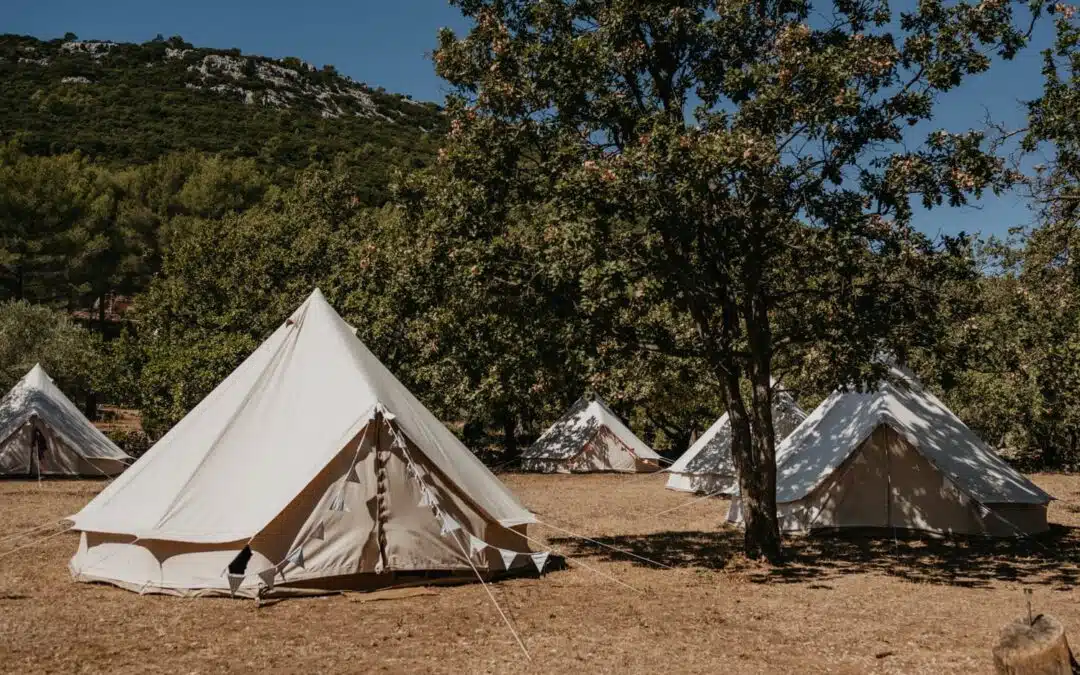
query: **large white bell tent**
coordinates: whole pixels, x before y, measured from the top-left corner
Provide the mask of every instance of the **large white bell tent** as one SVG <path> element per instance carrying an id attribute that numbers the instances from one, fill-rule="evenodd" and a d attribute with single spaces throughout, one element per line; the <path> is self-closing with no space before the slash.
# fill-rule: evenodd
<path id="1" fill-rule="evenodd" d="M 689 448 L 668 470 L 670 474 L 665 487 L 672 490 L 712 495 L 732 495 L 738 490 L 738 477 L 731 451 L 731 426 L 726 412 L 699 438 Z M 777 446 L 806 418 L 806 414 L 785 390 L 773 390 L 773 422 Z"/>
<path id="2" fill-rule="evenodd" d="M 872 392 L 835 391 L 777 448 L 777 506 L 782 530 L 797 532 L 840 529 L 905 530 L 947 535 L 1024 536 L 1047 530 L 1047 506 L 1052 497 L 1007 465 L 953 413 L 909 373 L 893 367 L 889 379 Z M 734 498 L 728 514 L 729 522 L 742 522 L 740 499 Z"/>
<path id="3" fill-rule="evenodd" d="M 384 367 L 316 290 L 263 344 L 136 463 L 70 520 L 83 536 L 69 567 L 77 580 L 109 582 L 134 591 L 196 596 L 228 594 L 251 597 L 337 589 L 365 589 L 441 576 L 494 576 L 513 568 L 542 567 L 547 553 L 531 553 L 522 534 L 534 519 L 501 482 Z"/>
<path id="4" fill-rule="evenodd" d="M 527 471 L 550 473 L 620 472 L 626 473 L 658 471 L 661 457 L 642 441 L 613 413 L 599 396 L 587 394 L 574 403 L 567 412 L 538 438 L 536 442 L 522 454 L 522 468 Z"/>
<path id="5" fill-rule="evenodd" d="M 0 402 L 0 477 L 94 477 L 113 476 L 123 471 L 132 458 L 121 450 L 87 419 L 81 412 L 57 387 L 39 363 L 23 377 Z"/>

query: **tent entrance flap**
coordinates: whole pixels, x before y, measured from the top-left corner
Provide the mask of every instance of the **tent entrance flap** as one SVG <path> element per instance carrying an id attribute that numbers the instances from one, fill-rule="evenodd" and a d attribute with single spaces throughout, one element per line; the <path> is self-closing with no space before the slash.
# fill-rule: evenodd
<path id="1" fill-rule="evenodd" d="M 887 425 L 881 425 L 864 441 L 832 479 L 815 492 L 820 505 L 811 525 L 813 529 L 863 528 L 886 530 L 915 530 L 940 533 L 968 533 L 982 531 L 975 503 L 950 480 L 939 471 L 906 440 Z"/>

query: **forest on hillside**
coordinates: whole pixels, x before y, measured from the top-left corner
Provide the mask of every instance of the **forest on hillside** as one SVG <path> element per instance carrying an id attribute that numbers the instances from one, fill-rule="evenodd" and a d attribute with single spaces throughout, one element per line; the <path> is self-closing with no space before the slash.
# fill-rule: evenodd
<path id="1" fill-rule="evenodd" d="M 197 48 L 179 37 L 159 38 L 140 44 L 80 40 L 71 33 L 64 39 L 45 41 L 22 36 L 0 34 L 0 142 L 16 141 L 22 152 L 35 156 L 76 153 L 116 168 L 149 164 L 175 152 L 211 153 L 226 159 L 250 159 L 276 179 L 287 180 L 297 169 L 324 164 L 350 171 L 359 198 L 373 206 L 387 199 L 386 187 L 398 167 L 417 169 L 431 162 L 445 123 L 438 107 L 352 81 L 329 66 L 318 69 L 294 57 L 278 60 L 231 50 Z"/>
<path id="2" fill-rule="evenodd" d="M 1023 467 L 1080 468 L 1080 265 L 1072 254 L 1080 202 L 1078 35 L 1072 7 L 985 1 L 975 4 L 926 2 L 902 17 L 869 0 L 828 5 L 836 21 L 814 22 L 803 3 L 769 5 L 768 17 L 711 14 L 702 2 L 671 9 L 647 2 L 599 12 L 589 3 L 466 3 L 475 27 L 467 36 L 441 33 L 434 67 L 456 92 L 443 110 L 371 93 L 379 108 L 404 111 L 394 119 L 248 104 L 186 84 L 221 86 L 188 69 L 206 55 L 171 40 L 109 48 L 107 57 L 60 55 L 64 44 L 5 37 L 0 47 L 0 136 L 0 333 L 21 336 L 6 343 L 0 387 L 7 387 L 37 360 L 79 396 L 140 409 L 151 438 L 169 428 L 242 361 L 317 286 L 378 357 L 445 421 L 459 422 L 471 448 L 510 459 L 586 389 L 599 392 L 654 448 L 674 456 L 726 410 L 745 422 L 746 447 L 767 451 L 769 381 L 777 378 L 808 410 L 836 386 L 871 386 L 883 376 L 881 354 L 892 354 L 915 370 L 981 436 Z M 997 151 L 995 129 L 931 133 L 918 148 L 903 138 L 905 128 L 929 122 L 962 82 L 1027 48 L 1030 24 L 1056 33 L 1044 56 L 1044 94 L 1028 106 L 1021 153 L 1052 147 L 1053 162 L 1026 176 Z M 914 202 L 942 215 L 986 192 L 1016 190 L 1030 199 L 1040 222 L 1005 240 L 964 235 L 931 239 L 910 226 Z M 121 332 L 105 330 L 104 303 L 115 295 L 134 298 Z M 97 307 L 101 320 L 73 321 L 69 313 Z M 304 70 L 312 80 L 337 74 Z"/>

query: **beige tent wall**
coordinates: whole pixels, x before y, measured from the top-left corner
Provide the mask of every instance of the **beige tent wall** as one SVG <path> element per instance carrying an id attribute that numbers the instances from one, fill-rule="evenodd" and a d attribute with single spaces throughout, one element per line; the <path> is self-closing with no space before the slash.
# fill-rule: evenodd
<path id="1" fill-rule="evenodd" d="M 579 453 L 567 459 L 535 459 L 523 461 L 522 466 L 523 470 L 550 473 L 588 473 L 603 472 L 636 473 L 654 472 L 660 470 L 658 463 L 640 459 L 605 426 L 601 426 Z"/>
<path id="2" fill-rule="evenodd" d="M 1049 529 L 1047 518 L 1047 505 L 1039 504 L 985 504 L 991 513 L 981 516 L 983 525 L 988 535 L 998 537 L 1010 537 L 1043 533 Z"/>
<path id="3" fill-rule="evenodd" d="M 0 476 L 33 476 L 32 454 L 30 450 L 33 425 L 26 423 L 4 440 L 0 442 Z"/>
<path id="4" fill-rule="evenodd" d="M 715 473 L 673 473 L 669 474 L 666 489 L 710 495 L 725 494 L 732 494 L 738 491 L 738 478 L 734 475 Z"/>
<path id="5" fill-rule="evenodd" d="M 441 536 L 441 525 L 429 506 L 419 506 L 421 495 L 415 479 L 409 473 L 405 451 L 392 446 L 391 426 L 376 420 L 359 433 L 266 528 L 250 541 L 253 556 L 245 570 L 249 574 L 236 595 L 254 597 L 261 581 L 255 574 L 280 562 L 300 547 L 303 552 L 303 566 L 286 563 L 277 579 L 277 593 L 288 593 L 290 583 L 306 588 L 320 588 L 320 579 L 334 579 L 327 587 L 368 589 L 395 583 L 396 573 L 454 571 L 474 573 L 453 538 Z M 111 582 L 131 590 L 182 595 L 220 595 L 230 593 L 224 571 L 248 541 L 214 545 L 142 540 L 133 543 L 130 536 L 87 533 L 70 567 L 78 580 Z M 406 439 L 409 457 L 420 467 L 435 491 L 440 508 L 485 542 L 511 550 L 528 551 L 527 542 L 513 530 L 503 527 L 477 509 Z M 497 550 L 487 549 L 472 561 L 480 569 L 502 570 L 502 562 Z M 519 555 L 518 567 L 532 564 L 528 557 Z"/>
<path id="6" fill-rule="evenodd" d="M 107 477 L 120 473 L 125 467 L 124 462 L 108 459 L 88 459 L 83 457 L 70 446 L 63 437 L 57 434 L 33 414 L 8 439 L 0 444 L 0 476 L 17 477 L 54 477 L 58 476 Z M 36 427 L 41 431 L 45 439 L 45 451 L 40 458 L 36 457 L 33 448 L 33 432 Z"/>
<path id="7" fill-rule="evenodd" d="M 976 533 L 978 523 L 973 504 L 904 439 L 887 426 L 881 426 L 873 432 L 830 478 L 805 499 L 810 529 L 855 528 L 917 530 L 942 533 Z"/>
<path id="8" fill-rule="evenodd" d="M 988 505 L 990 512 L 983 515 L 977 503 L 966 495 L 903 437 L 886 425 L 877 428 L 829 478 L 803 500 L 780 505 L 778 510 L 783 530 L 792 531 L 843 529 L 891 529 L 942 534 L 1013 536 L 1019 531 L 1028 534 L 1046 530 L 1045 505 Z M 1003 523 L 1006 518 L 1016 527 Z"/>

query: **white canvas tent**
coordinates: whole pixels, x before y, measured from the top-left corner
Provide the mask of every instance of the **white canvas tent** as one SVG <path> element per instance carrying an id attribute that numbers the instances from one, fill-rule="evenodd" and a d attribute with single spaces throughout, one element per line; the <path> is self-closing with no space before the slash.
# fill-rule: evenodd
<path id="1" fill-rule="evenodd" d="M 800 532 L 846 528 L 904 530 L 944 534 L 1015 536 L 1033 534 L 1047 530 L 1046 509 L 1052 497 L 1007 465 L 933 394 L 923 388 L 911 375 L 893 367 L 889 381 L 873 392 L 837 391 L 830 395 L 778 448 L 777 503 L 782 530 Z M 735 498 L 727 519 L 741 522 L 741 504 Z"/>
<path id="2" fill-rule="evenodd" d="M 586 396 L 581 398 L 530 447 L 522 455 L 522 468 L 527 471 L 550 473 L 618 472 L 653 472 L 658 470 L 661 457 L 631 432 L 598 396 Z"/>
<path id="3" fill-rule="evenodd" d="M 135 464 L 70 520 L 83 536 L 69 567 L 77 581 L 106 581 L 131 590 L 182 595 L 231 594 L 248 597 L 340 588 L 371 588 L 435 575 L 494 574 L 535 564 L 521 535 L 535 517 L 377 360 L 317 290 L 258 349 Z"/>
<path id="4" fill-rule="evenodd" d="M 38 363 L 20 380 L 0 402 L 0 477 L 106 477 L 121 473 L 131 459 L 88 420 L 81 412 L 56 386 Z"/>
<path id="5" fill-rule="evenodd" d="M 738 491 L 738 476 L 731 453 L 731 429 L 726 412 L 668 469 L 669 475 L 666 487 L 673 490 L 713 495 L 730 495 Z M 785 391 L 780 390 L 773 393 L 773 420 L 775 437 L 777 446 L 806 418 L 806 414 Z"/>

